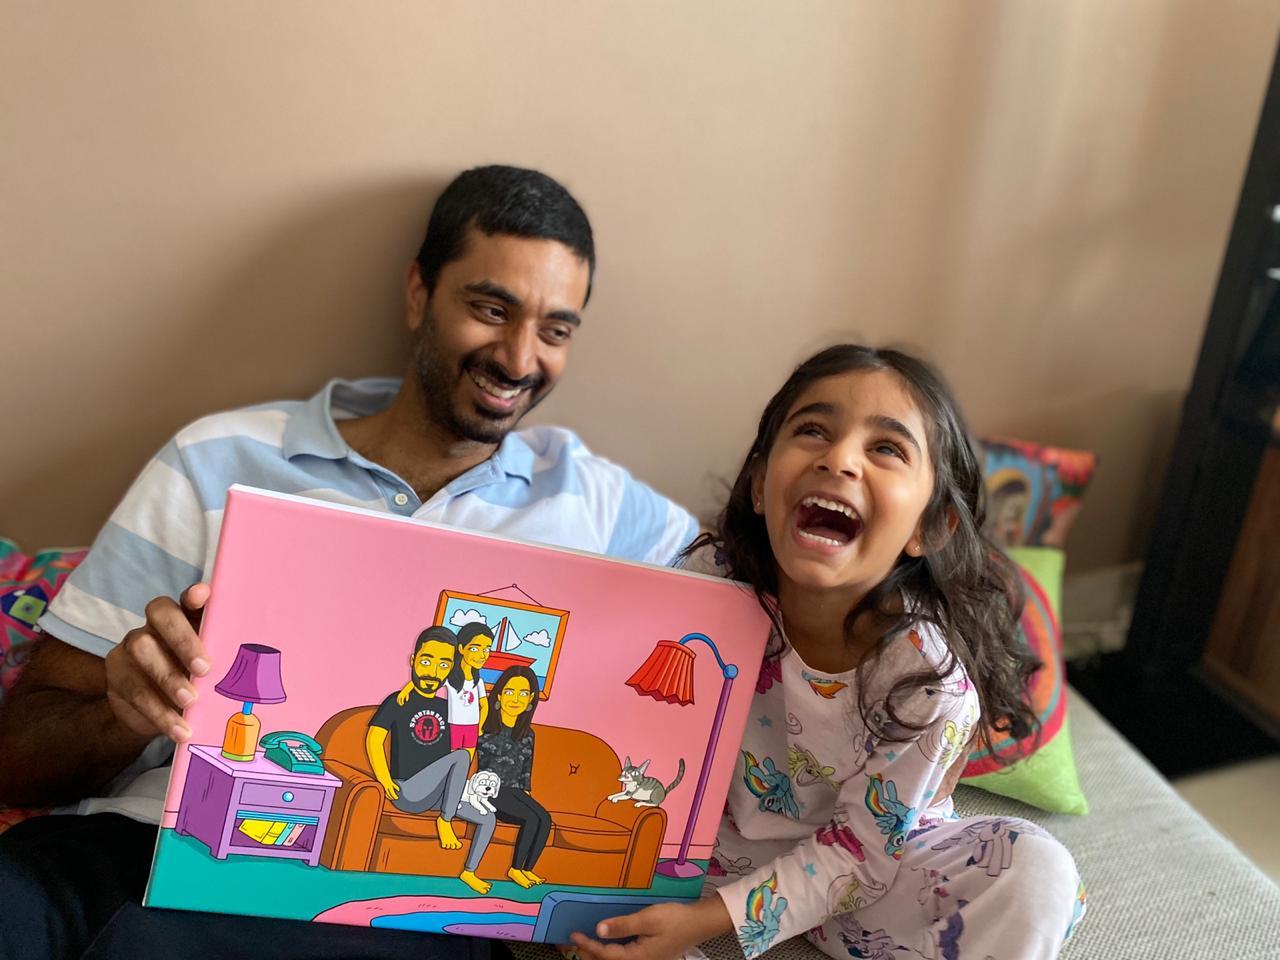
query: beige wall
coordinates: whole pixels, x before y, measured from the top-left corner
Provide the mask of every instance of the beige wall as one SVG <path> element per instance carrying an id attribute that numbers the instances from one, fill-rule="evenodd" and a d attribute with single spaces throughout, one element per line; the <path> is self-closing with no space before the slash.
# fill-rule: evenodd
<path id="1" fill-rule="evenodd" d="M 0 450 L 0 532 L 31 546 L 87 541 L 148 455 L 186 420 L 220 407 L 312 392 L 326 377 L 400 370 L 399 282 L 435 193 L 459 167 L 497 160 L 545 168 L 573 188 L 594 220 L 601 259 L 596 292 L 566 380 L 538 417 L 575 426 L 592 445 L 699 510 L 715 502 L 713 478 L 734 470 L 762 404 L 793 362 L 837 336 L 911 344 L 941 363 L 977 428 L 1098 450 L 1103 464 L 1070 545 L 1077 570 L 1140 556 L 1225 242 L 1280 21 L 1275 0 L 1060 0 L 1040 3 L 718 2 L 147 3 L 41 4 L 4 0 L 0 8 L 0 310 L 4 346 L 0 401 L 8 425 Z"/>

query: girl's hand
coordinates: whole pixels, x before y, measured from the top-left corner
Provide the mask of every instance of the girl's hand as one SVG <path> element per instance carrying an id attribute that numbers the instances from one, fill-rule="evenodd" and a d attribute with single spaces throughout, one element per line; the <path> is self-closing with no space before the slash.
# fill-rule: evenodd
<path id="1" fill-rule="evenodd" d="M 670 903 L 656 904 L 629 915 L 605 920 L 598 924 L 595 931 L 598 937 L 611 940 L 635 938 L 626 944 L 613 943 L 605 944 L 579 933 L 570 935 L 573 945 L 584 960 L 675 960 L 687 949 L 709 938 L 731 930 L 732 922 L 720 896 L 714 895 L 692 904 Z"/>

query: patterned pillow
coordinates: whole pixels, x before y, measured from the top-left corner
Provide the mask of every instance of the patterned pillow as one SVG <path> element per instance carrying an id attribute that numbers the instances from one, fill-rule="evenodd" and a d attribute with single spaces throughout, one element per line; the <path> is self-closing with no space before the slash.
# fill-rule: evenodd
<path id="1" fill-rule="evenodd" d="M 31 556 L 22 553 L 12 541 L 0 537 L 0 701 L 12 689 L 31 652 L 32 645 L 42 634 L 36 623 L 68 575 L 83 559 L 87 551 L 83 549 L 46 550 Z"/>
<path id="2" fill-rule="evenodd" d="M 1001 767 L 989 750 L 977 750 L 970 755 L 961 782 L 1053 812 L 1087 814 L 1087 802 L 1079 786 L 1070 737 L 1060 631 L 1060 601 L 1065 554 L 1061 550 L 1045 547 L 1017 547 L 1006 550 L 1022 575 L 1027 599 L 1018 632 L 1045 665 L 1031 678 L 1030 699 L 1041 723 L 1039 748 L 1009 766 Z M 1008 736 L 996 735 L 992 748 L 1003 756 L 1013 751 L 1016 743 Z M 1031 745 L 1030 738 L 1018 745 L 1027 750 Z"/>
<path id="3" fill-rule="evenodd" d="M 1096 468 L 1097 456 L 1090 452 L 1047 446 L 1006 438 L 987 438 L 978 440 L 988 498 L 986 533 L 1000 546 L 1065 546 L 1066 536 L 1080 508 L 1082 496 Z"/>

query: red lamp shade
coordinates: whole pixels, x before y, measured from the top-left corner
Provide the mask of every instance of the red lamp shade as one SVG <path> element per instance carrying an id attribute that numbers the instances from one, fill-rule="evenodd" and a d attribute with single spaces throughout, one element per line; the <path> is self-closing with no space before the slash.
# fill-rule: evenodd
<path id="1" fill-rule="evenodd" d="M 694 702 L 693 672 L 694 654 L 687 646 L 675 641 L 659 641 L 650 655 L 626 683 L 639 693 L 665 702 L 686 705 Z"/>

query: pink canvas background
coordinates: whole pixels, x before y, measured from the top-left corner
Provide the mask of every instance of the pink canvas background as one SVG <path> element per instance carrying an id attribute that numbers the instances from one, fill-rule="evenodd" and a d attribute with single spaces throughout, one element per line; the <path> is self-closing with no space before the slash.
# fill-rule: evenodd
<path id="1" fill-rule="evenodd" d="M 738 764 L 738 749 L 767 632 L 767 620 L 751 595 L 734 584 L 435 528 L 394 518 L 335 509 L 309 502 L 233 490 L 228 502 L 203 635 L 213 662 L 209 675 L 197 683 L 198 699 L 185 714 L 194 732 L 192 743 L 220 744 L 227 717 L 240 706 L 214 692 L 241 642 L 263 643 L 281 649 L 286 702 L 255 706 L 264 733 L 283 729 L 315 733 L 328 717 L 347 707 L 377 703 L 408 680 L 408 657 L 418 632 L 433 621 L 441 589 L 480 593 L 514 583 L 545 606 L 570 610 L 551 697 L 537 707 L 536 722 L 591 731 L 634 762 L 650 759 L 649 773 L 669 783 L 682 757 L 688 767 L 683 781 L 663 805 L 669 817 L 663 856 L 674 856 L 685 827 L 723 679 L 707 645 L 694 641 L 695 704 L 680 706 L 640 696 L 624 683 L 659 641 L 699 631 L 715 641 L 726 661 L 740 666 L 708 786 L 708 797 L 722 799 Z M 709 856 L 723 804 L 707 799 L 695 826 L 690 856 Z M 187 752 L 179 747 L 166 802 L 165 826 L 172 826 L 179 805 Z"/>

